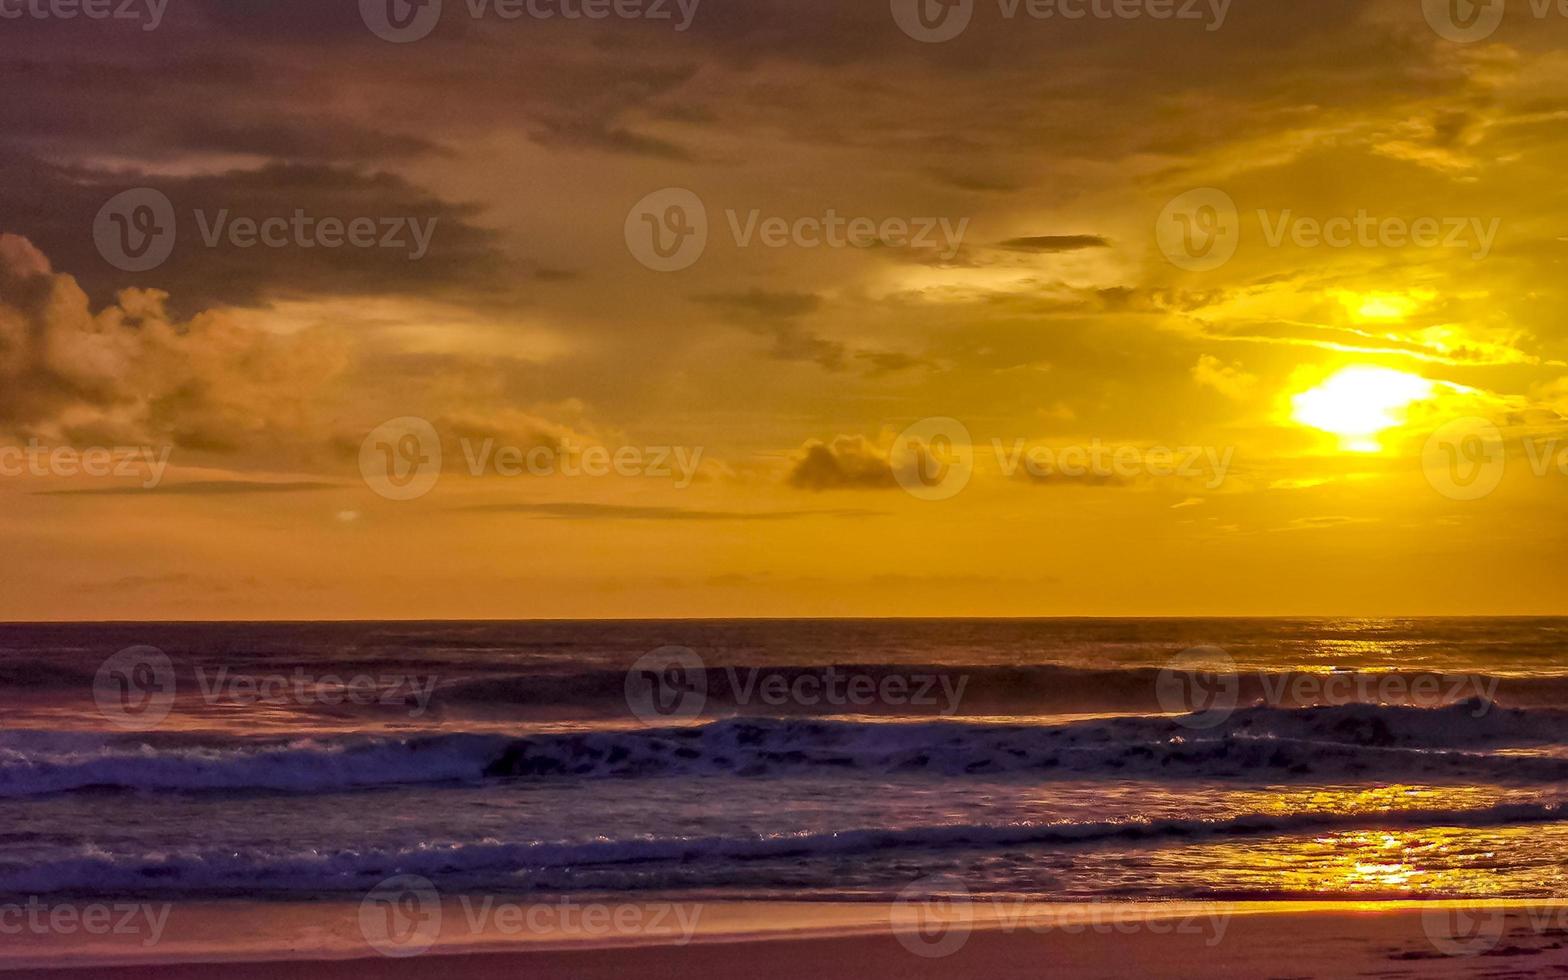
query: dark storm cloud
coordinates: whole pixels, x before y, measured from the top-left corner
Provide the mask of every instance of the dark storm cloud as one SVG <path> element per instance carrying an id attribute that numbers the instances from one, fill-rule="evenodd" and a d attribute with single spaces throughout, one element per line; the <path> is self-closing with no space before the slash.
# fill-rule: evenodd
<path id="1" fill-rule="evenodd" d="M 49 255 L 59 268 L 70 270 L 97 301 L 126 286 L 152 285 L 171 291 L 180 309 L 192 311 L 215 305 L 255 303 L 270 298 L 338 294 L 430 294 L 461 287 L 477 300 L 496 289 L 495 276 L 505 266 L 494 233 L 477 225 L 478 207 L 448 203 L 394 175 L 361 173 L 335 167 L 275 164 L 262 168 L 191 177 L 106 172 L 53 165 L 31 158 L 13 158 L 0 176 L 0 208 L 10 232 L 22 234 Z M 165 194 L 174 207 L 177 239 L 169 259 L 151 273 L 126 273 L 108 264 L 92 235 L 95 214 L 116 194 L 135 187 L 151 187 Z M 235 220 L 293 219 L 298 212 L 307 220 L 368 218 L 376 221 L 375 245 L 327 247 L 287 230 L 281 247 L 230 238 Z M 427 249 L 420 255 L 420 238 L 427 235 Z"/>

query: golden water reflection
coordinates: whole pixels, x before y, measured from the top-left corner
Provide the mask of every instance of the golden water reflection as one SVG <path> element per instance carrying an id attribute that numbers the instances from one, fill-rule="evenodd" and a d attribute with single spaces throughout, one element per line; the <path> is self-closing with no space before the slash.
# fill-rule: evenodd
<path id="1" fill-rule="evenodd" d="M 1495 806 L 1543 801 L 1541 793 L 1501 787 L 1392 785 L 1373 787 L 1282 787 L 1227 794 L 1223 807 L 1237 816 L 1252 814 L 1278 819 L 1278 827 L 1259 826 L 1253 834 L 1206 839 L 1200 835 L 1176 848 L 1154 847 L 1109 858 L 1109 863 L 1127 862 L 1127 884 L 1147 883 L 1151 877 L 1172 892 L 1234 898 L 1349 898 L 1568 897 L 1568 822 L 1511 823 L 1496 818 Z M 1097 858 L 1079 853 L 1073 863 L 1093 866 L 1091 873 L 1117 875 Z M 1327 826 L 1290 827 L 1303 814 L 1324 815 Z"/>

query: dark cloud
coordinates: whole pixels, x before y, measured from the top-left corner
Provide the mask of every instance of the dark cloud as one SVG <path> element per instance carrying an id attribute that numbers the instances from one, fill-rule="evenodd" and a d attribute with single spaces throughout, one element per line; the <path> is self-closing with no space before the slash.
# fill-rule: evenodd
<path id="1" fill-rule="evenodd" d="M 810 293 L 775 291 L 754 288 L 743 292 L 708 294 L 695 297 L 697 301 L 731 313 L 770 319 L 784 319 L 801 317 L 817 311 L 822 307 L 821 297 Z"/>
<path id="2" fill-rule="evenodd" d="M 933 366 L 931 361 L 901 352 L 893 351 L 876 351 L 865 350 L 856 352 L 855 358 L 866 363 L 867 367 L 866 374 L 872 377 L 923 367 Z"/>
<path id="3" fill-rule="evenodd" d="M 889 459 L 861 436 L 839 436 L 831 443 L 816 441 L 807 444 L 801 456 L 797 458 L 787 476 L 787 482 L 797 489 L 820 491 L 847 489 L 888 489 L 896 487 L 897 483 Z"/>
<path id="4" fill-rule="evenodd" d="M 150 279 L 171 292 L 184 312 L 225 304 L 252 305 L 272 298 L 370 294 L 416 294 L 433 297 L 458 288 L 473 303 L 504 294 L 506 264 L 495 233 L 478 225 L 479 207 L 444 202 L 395 175 L 310 165 L 284 164 L 185 178 L 52 165 L 36 159 L 12 160 L 0 180 L 0 209 L 11 231 L 30 239 L 76 277 L 100 303 L 122 287 L 146 285 Z M 163 193 L 174 206 L 177 239 L 169 259 L 152 273 L 125 273 L 106 262 L 91 233 L 97 212 L 117 193 L 146 186 Z M 374 247 L 313 245 L 316 223 L 299 236 L 289 227 L 282 248 L 254 242 L 245 248 L 227 236 L 235 221 L 279 219 L 292 223 L 297 213 L 309 220 L 370 218 L 375 222 Z"/>
<path id="5" fill-rule="evenodd" d="M 998 243 L 997 247 L 1013 251 L 1047 253 L 1055 253 L 1109 247 L 1109 242 L 1105 237 L 1090 235 L 1060 235 L 1056 236 L 1038 236 L 1013 238 Z"/>
<path id="6" fill-rule="evenodd" d="M 1047 487 L 1099 487 L 1118 488 L 1134 486 L 1135 481 L 1127 477 L 1109 473 L 1097 473 L 1089 472 L 1068 474 L 1057 471 L 1046 473 L 1032 472 L 1026 467 L 1020 467 L 1017 473 L 1017 478 L 1032 485 Z"/>
<path id="7" fill-rule="evenodd" d="M 39 496 L 139 496 L 148 494 L 186 496 L 213 496 L 309 492 L 336 489 L 342 489 L 340 485 L 323 482 L 306 481 L 284 482 L 237 480 L 221 480 L 163 484 L 148 489 L 139 485 L 41 491 L 33 494 Z"/>
<path id="8" fill-rule="evenodd" d="M 773 511 L 715 511 L 652 506 L 638 506 L 564 502 L 560 503 L 515 503 L 473 506 L 462 509 L 470 512 L 507 513 L 566 520 L 709 521 L 760 521 L 791 520 L 811 517 L 860 518 L 880 516 L 879 512 L 853 509 Z"/>
<path id="9" fill-rule="evenodd" d="M 1020 190 L 1027 185 L 1023 181 L 1005 177 L 984 175 L 968 172 L 933 169 L 930 175 L 942 184 L 961 190 L 985 193 L 1008 193 Z"/>

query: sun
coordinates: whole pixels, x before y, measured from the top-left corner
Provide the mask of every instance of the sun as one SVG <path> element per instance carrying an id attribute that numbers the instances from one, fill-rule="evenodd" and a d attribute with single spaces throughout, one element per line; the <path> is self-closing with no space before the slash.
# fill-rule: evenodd
<path id="1" fill-rule="evenodd" d="M 1292 396 L 1292 417 L 1297 423 L 1339 436 L 1341 448 L 1354 452 L 1375 453 L 1382 449 L 1377 434 L 1404 423 L 1406 409 L 1414 403 L 1435 397 L 1436 385 L 1427 379 L 1393 369 L 1370 366 L 1351 366 L 1338 371 L 1317 386 Z"/>

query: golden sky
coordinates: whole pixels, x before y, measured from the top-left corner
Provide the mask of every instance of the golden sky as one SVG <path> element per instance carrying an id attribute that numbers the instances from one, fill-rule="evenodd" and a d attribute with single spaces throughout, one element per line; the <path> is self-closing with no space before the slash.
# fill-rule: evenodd
<path id="1" fill-rule="evenodd" d="M 428 35 L 391 44 L 353 4 L 174 2 L 153 22 L 22 17 L 0 33 L 0 543 L 0 619 L 1564 613 L 1568 325 L 1568 17 L 1513 0 L 1498 21 L 1466 0 L 1191 4 L 1192 17 L 1154 17 L 1161 3 L 1035 5 L 968 0 L 962 32 L 937 41 L 902 1 L 707 0 L 660 18 L 503 17 L 449 0 Z M 366 245 L 336 241 L 325 220 L 371 219 Z M 171 217 L 176 232 L 163 257 L 132 248 Z"/>

